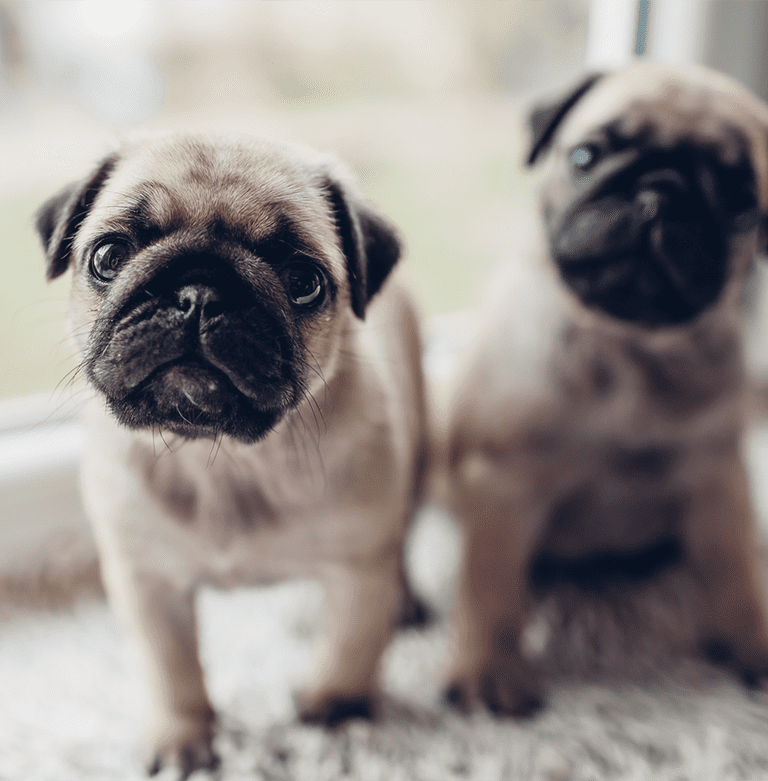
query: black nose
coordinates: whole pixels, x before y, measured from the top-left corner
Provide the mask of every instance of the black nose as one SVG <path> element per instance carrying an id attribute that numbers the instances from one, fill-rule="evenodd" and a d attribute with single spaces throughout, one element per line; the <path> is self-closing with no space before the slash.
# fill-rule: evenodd
<path id="1" fill-rule="evenodd" d="M 684 175 L 679 171 L 672 168 L 661 168 L 648 171 L 637 178 L 637 182 L 638 190 L 647 189 L 654 189 L 672 192 L 683 193 L 689 190 L 689 185 Z"/>
<path id="2" fill-rule="evenodd" d="M 224 303 L 219 292 L 213 288 L 203 285 L 186 285 L 176 290 L 176 305 L 179 311 L 187 318 L 198 317 L 202 320 L 212 320 L 224 312 Z"/>

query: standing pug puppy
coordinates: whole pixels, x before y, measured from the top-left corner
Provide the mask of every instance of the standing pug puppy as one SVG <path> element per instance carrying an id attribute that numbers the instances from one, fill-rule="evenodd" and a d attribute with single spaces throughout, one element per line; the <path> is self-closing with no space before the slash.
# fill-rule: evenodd
<path id="1" fill-rule="evenodd" d="M 688 568 L 701 589 L 697 615 L 702 648 L 752 683 L 768 673 L 768 629 L 753 508 L 742 451 L 745 397 L 741 310 L 746 275 L 755 255 L 763 249 L 768 199 L 768 106 L 721 74 L 701 69 L 675 70 L 640 64 L 614 74 L 587 80 L 565 99 L 534 114 L 530 165 L 549 153 L 551 165 L 541 197 L 547 257 L 527 271 L 536 280 L 519 289 L 501 286 L 454 399 L 448 430 L 446 456 L 452 504 L 466 531 L 466 554 L 456 613 L 458 649 L 447 692 L 448 699 L 464 707 L 480 700 L 494 712 L 521 716 L 538 709 L 542 696 L 536 672 L 521 653 L 520 642 L 532 590 L 566 579 L 590 588 L 627 583 L 675 560 Z"/>
<path id="2" fill-rule="evenodd" d="M 410 299 L 387 279 L 401 252 L 393 228 L 361 200 L 346 174 L 331 160 L 308 151 L 266 142 L 174 136 L 130 145 L 106 159 L 92 176 L 67 188 L 40 208 L 38 222 L 51 280 L 73 266 L 71 328 L 94 399 L 88 411 L 89 438 L 82 478 L 83 499 L 95 530 L 107 592 L 141 639 L 155 703 L 154 754 L 150 770 L 176 763 L 186 776 L 198 767 L 215 768 L 214 719 L 198 658 L 194 598 L 201 584 L 227 587 L 301 577 L 318 578 L 325 587 L 328 612 L 326 641 L 318 671 L 298 700 L 302 720 L 327 724 L 372 713 L 377 667 L 399 610 L 419 612 L 403 577 L 403 543 L 416 495 L 423 440 L 423 391 L 417 318 Z"/>

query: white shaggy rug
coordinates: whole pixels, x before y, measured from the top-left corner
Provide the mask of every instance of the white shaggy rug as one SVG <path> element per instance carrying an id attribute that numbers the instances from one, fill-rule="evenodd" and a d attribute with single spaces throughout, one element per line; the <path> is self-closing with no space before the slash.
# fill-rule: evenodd
<path id="1" fill-rule="evenodd" d="M 353 721 L 333 732 L 297 724 L 291 695 L 311 669 L 318 637 L 322 594 L 312 583 L 292 583 L 266 589 L 200 595 L 201 643 L 210 693 L 221 720 L 217 746 L 223 761 L 219 781 L 634 781 L 726 781 L 730 779 L 768 779 L 768 693 L 746 691 L 736 680 L 688 654 L 690 586 L 679 573 L 670 572 L 622 603 L 620 611 L 612 602 L 588 603 L 569 594 L 540 606 L 527 640 L 544 671 L 549 703 L 543 713 L 528 721 L 497 720 L 482 712 L 466 718 L 442 705 L 440 687 L 450 648 L 447 624 L 460 552 L 458 535 L 450 520 L 432 508 L 421 512 L 409 548 L 409 565 L 414 585 L 435 610 L 436 620 L 428 629 L 400 631 L 385 657 L 382 673 L 385 696 L 377 722 Z M 99 596 L 92 544 L 82 533 L 68 541 L 54 535 L 41 555 L 48 562 L 31 591 L 22 582 L 0 583 L 0 781 L 99 781 L 144 779 L 141 727 L 147 696 L 134 647 Z M 768 521 L 768 426 L 764 422 L 750 437 L 747 447 L 760 519 Z M 56 587 L 58 609 L 18 608 L 18 598 L 46 596 Z M 450 359 L 433 340 L 426 367 L 434 379 Z M 157 778 L 175 778 L 169 768 Z"/>
<path id="2" fill-rule="evenodd" d="M 605 779 L 695 781 L 768 778 L 768 694 L 751 694 L 726 675 L 681 653 L 658 637 L 685 633 L 685 618 L 677 601 L 686 589 L 672 573 L 657 590 L 654 611 L 643 617 L 643 598 L 620 619 L 632 625 L 645 621 L 643 632 L 618 630 L 606 606 L 581 611 L 543 659 L 549 693 L 548 707 L 540 716 L 525 722 L 500 721 L 482 713 L 467 718 L 449 711 L 440 702 L 440 678 L 449 648 L 444 616 L 450 602 L 458 554 L 458 539 L 448 520 L 435 511 L 422 512 L 409 555 L 416 585 L 435 607 L 439 618 L 429 629 L 401 631 L 386 656 L 383 672 L 385 699 L 378 723 L 352 722 L 332 733 L 296 723 L 291 695 L 310 668 L 319 629 L 320 588 L 305 582 L 261 590 L 203 594 L 200 601 L 203 654 L 212 698 L 222 720 L 218 746 L 223 759 L 220 781 L 333 781 L 340 779 L 367 781 L 601 781 Z M 94 599 L 51 612 L 7 608 L 0 626 L 0 780 L 5 781 L 63 781 L 143 778 L 140 728 L 146 696 L 133 646 L 102 601 Z M 752 442 L 752 461 L 768 463 L 768 434 L 760 433 Z M 547 606 L 531 634 L 531 645 L 541 644 Z M 174 778 L 174 772 L 166 769 L 159 779 Z"/>

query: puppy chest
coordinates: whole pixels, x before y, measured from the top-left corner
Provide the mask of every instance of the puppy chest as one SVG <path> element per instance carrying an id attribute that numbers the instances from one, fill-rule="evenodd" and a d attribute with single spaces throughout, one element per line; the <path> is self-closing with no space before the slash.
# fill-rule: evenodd
<path id="1" fill-rule="evenodd" d="M 684 492 L 678 478 L 681 471 L 682 458 L 674 448 L 662 445 L 641 447 L 609 447 L 602 453 L 586 460 L 592 467 L 590 474 L 572 482 L 573 487 L 552 501 L 550 508 L 542 549 L 554 555 L 564 557 L 578 557 L 598 551 L 631 551 L 641 549 L 675 533 L 684 509 Z M 575 463 L 586 464 L 584 458 Z"/>

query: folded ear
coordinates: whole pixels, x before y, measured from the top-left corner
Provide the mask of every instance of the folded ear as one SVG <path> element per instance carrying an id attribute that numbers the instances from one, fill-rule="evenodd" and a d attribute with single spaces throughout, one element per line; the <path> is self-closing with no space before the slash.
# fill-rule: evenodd
<path id="1" fill-rule="evenodd" d="M 529 118 L 529 124 L 531 131 L 531 146 L 527 160 L 527 165 L 531 166 L 551 146 L 556 130 L 570 110 L 593 85 L 602 78 L 605 74 L 592 74 L 581 81 L 565 95 L 554 101 L 538 107 L 534 109 Z"/>
<path id="2" fill-rule="evenodd" d="M 346 261 L 353 311 L 358 318 L 363 319 L 368 302 L 380 289 L 401 255 L 401 243 L 394 226 L 361 199 L 349 183 L 330 173 L 324 183 L 331 204 Z"/>
<path id="3" fill-rule="evenodd" d="M 117 157 L 113 155 L 106 158 L 91 175 L 64 188 L 44 203 L 37 211 L 35 217 L 35 225 L 45 251 L 47 269 L 46 274 L 48 281 L 52 280 L 64 273 L 69 265 L 71 245 L 78 228 L 88 213 L 98 193 L 114 167 Z"/>

